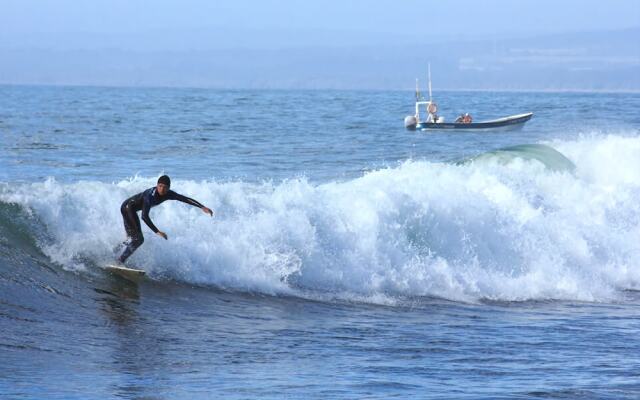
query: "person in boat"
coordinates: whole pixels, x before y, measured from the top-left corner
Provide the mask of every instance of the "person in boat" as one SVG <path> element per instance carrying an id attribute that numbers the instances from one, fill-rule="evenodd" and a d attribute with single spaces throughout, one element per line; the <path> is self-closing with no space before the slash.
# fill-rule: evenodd
<path id="1" fill-rule="evenodd" d="M 461 114 L 460 116 L 456 118 L 455 123 L 462 123 L 467 124 L 472 122 L 472 118 L 470 114 L 468 113 L 464 113 L 466 114 Z"/>
<path id="2" fill-rule="evenodd" d="M 142 219 L 153 232 L 166 240 L 168 239 L 167 235 L 155 226 L 149 216 L 149 212 L 151 208 L 156 206 L 167 200 L 176 200 L 199 208 L 205 213 L 213 217 L 213 211 L 192 198 L 187 197 L 170 190 L 171 180 L 166 174 L 159 178 L 155 187 L 150 188 L 127 199 L 123 202 L 120 209 L 123 219 L 127 239 L 122 245 L 126 246 L 122 254 L 118 257 L 118 261 L 123 264 L 144 241 L 139 218 L 137 212 L 142 210 Z"/>
<path id="3" fill-rule="evenodd" d="M 430 123 L 438 123 L 439 118 L 437 114 L 430 114 L 432 113 L 428 114 L 427 121 L 425 122 Z"/>
<path id="4" fill-rule="evenodd" d="M 432 102 L 428 104 L 427 109 L 427 114 L 428 114 L 426 122 L 429 123 L 437 123 L 439 122 L 439 118 L 437 114 L 437 112 L 438 108 L 436 103 Z"/>

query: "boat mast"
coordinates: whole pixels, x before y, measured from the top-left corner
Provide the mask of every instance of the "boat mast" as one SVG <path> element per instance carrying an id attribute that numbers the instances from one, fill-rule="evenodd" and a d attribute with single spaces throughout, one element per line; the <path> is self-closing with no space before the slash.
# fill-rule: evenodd
<path id="1" fill-rule="evenodd" d="M 428 83 L 429 97 L 429 101 L 432 102 L 432 91 L 431 78 L 430 63 L 428 63 Z"/>

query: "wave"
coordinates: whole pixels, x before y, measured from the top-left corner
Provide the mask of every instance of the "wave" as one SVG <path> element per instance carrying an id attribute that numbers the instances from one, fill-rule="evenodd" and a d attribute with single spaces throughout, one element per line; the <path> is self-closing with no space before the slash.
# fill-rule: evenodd
<path id="1" fill-rule="evenodd" d="M 494 151 L 487 152 L 460 162 L 457 164 L 462 164 L 472 162 L 492 162 L 509 163 L 515 160 L 534 160 L 540 162 L 548 169 L 554 171 L 569 171 L 571 172 L 575 170 L 575 165 L 566 157 L 561 153 L 549 146 L 542 144 L 526 144 L 502 148 Z"/>
<path id="2" fill-rule="evenodd" d="M 377 170 L 350 181 L 313 184 L 304 179 L 259 183 L 180 180 L 174 176 L 173 189 L 200 201 L 217 211 L 214 219 L 180 202 L 167 202 L 152 210 L 153 222 L 170 236 L 166 242 L 142 227 L 147 241 L 130 259 L 132 264 L 147 271 L 153 279 L 169 279 L 200 285 L 212 285 L 233 290 L 321 298 L 337 298 L 379 302 L 426 296 L 459 301 L 553 299 L 596 301 L 618 299 L 622 290 L 640 288 L 640 144 L 640 137 L 605 136 L 550 143 L 550 151 L 540 146 L 512 148 L 483 155 L 468 163 L 451 164 L 412 160 L 391 168 Z M 0 184 L 0 224 L 5 241 L 36 244 L 39 251 L 65 269 L 88 273 L 114 258 L 113 248 L 125 238 L 119 207 L 124 198 L 154 185 L 155 178 L 137 178 L 115 183 L 88 181 L 65 184 L 52 179 L 32 184 Z M 11 237 L 18 218 L 28 227 L 28 237 Z"/>

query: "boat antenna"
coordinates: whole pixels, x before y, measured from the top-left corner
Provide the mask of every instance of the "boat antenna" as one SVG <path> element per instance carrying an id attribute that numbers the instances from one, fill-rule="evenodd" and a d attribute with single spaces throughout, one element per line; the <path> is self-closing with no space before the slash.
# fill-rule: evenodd
<path id="1" fill-rule="evenodd" d="M 432 100 L 432 93 L 431 76 L 430 63 L 428 63 L 428 82 L 429 98 L 430 103 Z"/>
<path id="2" fill-rule="evenodd" d="M 415 101 L 420 101 L 420 95 L 418 79 L 416 78 L 415 98 L 417 100 Z"/>

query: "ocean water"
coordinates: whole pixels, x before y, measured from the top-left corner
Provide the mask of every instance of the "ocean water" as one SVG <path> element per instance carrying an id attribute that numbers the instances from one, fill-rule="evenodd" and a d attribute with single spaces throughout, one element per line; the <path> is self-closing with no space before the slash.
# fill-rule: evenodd
<path id="1" fill-rule="evenodd" d="M 406 131 L 402 119 L 413 111 L 412 92 L 284 91 L 224 91 L 197 89 L 0 86 L 0 397 L 4 399 L 75 399 L 98 398 L 152 399 L 259 398 L 349 399 L 502 398 L 640 398 L 640 94 L 434 92 L 446 120 L 469 111 L 476 121 L 532 111 L 535 116 L 520 131 L 471 133 Z M 143 225 L 146 241 L 128 263 L 146 271 L 149 278 L 137 285 L 110 275 L 100 268 L 115 258 L 114 247 L 125 238 L 119 207 L 124 198 L 150 187 L 163 172 L 172 176 L 172 189 L 203 202 L 217 213 L 213 219 L 179 202 L 166 202 L 150 212 L 155 224 L 170 237 L 164 242 Z"/>

